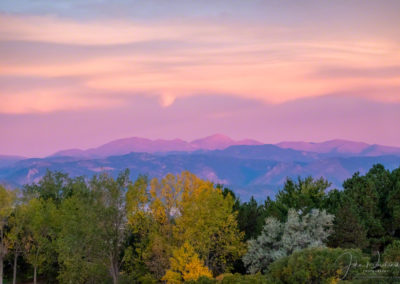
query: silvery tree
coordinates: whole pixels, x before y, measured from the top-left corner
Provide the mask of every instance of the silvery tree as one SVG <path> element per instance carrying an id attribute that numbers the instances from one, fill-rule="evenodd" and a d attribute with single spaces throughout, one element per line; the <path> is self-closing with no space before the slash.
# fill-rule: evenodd
<path id="1" fill-rule="evenodd" d="M 329 214 L 324 210 L 313 209 L 307 214 L 301 217 L 301 213 L 291 208 L 288 213 L 287 221 L 284 223 L 279 222 L 276 218 L 270 217 L 266 219 L 265 224 L 261 233 L 257 238 L 248 241 L 248 252 L 243 256 L 243 261 L 249 272 L 253 274 L 259 272 L 266 273 L 269 264 L 282 257 L 287 256 L 298 250 L 311 247 L 324 247 L 327 239 L 332 231 L 334 215 Z"/>

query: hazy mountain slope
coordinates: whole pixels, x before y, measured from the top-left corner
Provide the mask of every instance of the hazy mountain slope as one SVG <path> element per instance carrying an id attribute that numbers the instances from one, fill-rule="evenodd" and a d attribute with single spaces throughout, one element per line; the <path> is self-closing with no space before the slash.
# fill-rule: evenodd
<path id="1" fill-rule="evenodd" d="M 312 152 L 323 154 L 326 156 L 336 156 L 340 155 L 345 156 L 371 156 L 394 155 L 400 155 L 400 147 L 392 147 L 380 145 L 371 145 L 367 143 L 336 139 L 318 143 L 308 142 L 282 142 L 275 144 L 281 148 Z"/>
<path id="2" fill-rule="evenodd" d="M 262 145 L 244 145 L 232 146 L 222 150 L 214 151 L 210 154 L 220 156 L 228 156 L 240 158 L 251 159 L 264 159 L 278 161 L 300 161 L 307 162 L 312 161 L 319 158 L 318 154 L 314 153 L 301 151 L 297 151 L 292 149 L 284 149 L 274 145 L 270 144 L 266 144 Z"/>
<path id="3" fill-rule="evenodd" d="M 181 139 L 167 140 L 162 139 L 154 140 L 144 138 L 136 137 L 127 138 L 115 140 L 98 147 L 86 150 L 72 149 L 60 151 L 51 156 L 64 156 L 87 157 L 105 157 L 113 155 L 122 155 L 134 152 L 154 153 L 163 152 L 176 152 L 180 151 L 189 152 L 197 150 L 208 150 L 223 149 L 233 145 L 258 145 L 263 144 L 254 140 L 248 139 L 236 141 L 222 134 L 216 134 L 204 138 L 195 140 L 191 142 L 187 142 Z"/>
<path id="4" fill-rule="evenodd" d="M 234 189 L 242 198 L 246 199 L 253 195 L 264 199 L 266 194 L 273 195 L 283 184 L 287 177 L 310 176 L 318 177 L 323 176 L 333 183 L 334 187 L 341 187 L 342 182 L 357 171 L 364 173 L 375 163 L 381 163 L 391 170 L 400 166 L 400 157 L 393 155 L 370 157 L 322 157 L 317 154 L 289 149 L 282 149 L 273 145 L 255 145 L 253 146 L 232 146 L 222 150 L 195 152 L 185 152 L 157 154 L 145 153 L 133 153 L 102 158 L 58 157 L 51 157 L 40 159 L 27 159 L 18 161 L 7 167 L 0 168 L 0 182 L 15 186 L 20 186 L 24 184 L 39 181 L 47 169 L 66 172 L 73 176 L 90 176 L 105 171 L 115 175 L 126 168 L 130 169 L 132 178 L 136 178 L 140 174 L 146 174 L 150 177 L 161 177 L 169 173 L 179 173 L 188 170 L 203 178 L 209 179 L 217 183 L 222 183 Z"/>
<path id="5" fill-rule="evenodd" d="M 0 155 L 0 168 L 5 167 L 11 166 L 12 165 L 18 161 L 25 159 L 27 158 L 21 156 L 5 155 Z"/>
<path id="6" fill-rule="evenodd" d="M 364 143 L 338 139 L 318 143 L 308 142 L 281 142 L 274 145 L 262 143 L 252 139 L 234 140 L 227 136 L 220 134 L 216 134 L 203 138 L 194 140 L 189 142 L 179 139 L 170 140 L 160 139 L 154 140 L 137 137 L 126 138 L 115 140 L 95 148 L 85 150 L 75 149 L 61 150 L 51 156 L 65 156 L 87 158 L 95 158 L 106 157 L 114 155 L 124 155 L 132 152 L 155 153 L 184 152 L 219 150 L 226 150 L 232 146 L 260 146 L 258 147 L 245 149 L 246 153 L 253 152 L 252 156 L 256 158 L 260 153 L 262 158 L 272 155 L 280 155 L 277 149 L 272 149 L 275 147 L 282 149 L 291 150 L 304 153 L 298 153 L 292 152 L 287 160 L 303 161 L 312 159 L 313 153 L 317 154 L 321 157 L 332 157 L 367 156 L 400 155 L 400 148 L 380 145 L 371 145 Z M 239 157 L 242 149 L 238 148 L 233 148 L 226 152 L 221 152 L 221 155 L 233 155 Z M 286 156 L 288 152 L 282 152 Z M 285 160 L 283 157 L 279 160 Z M 271 149 L 264 149 L 263 147 Z"/>
<path id="7" fill-rule="evenodd" d="M 195 148 L 198 149 L 209 150 L 224 149 L 230 146 L 237 145 L 260 145 L 264 144 L 255 140 L 249 139 L 248 139 L 236 141 L 227 136 L 220 134 L 217 134 L 210 136 L 200 139 L 195 140 L 189 143 Z"/>

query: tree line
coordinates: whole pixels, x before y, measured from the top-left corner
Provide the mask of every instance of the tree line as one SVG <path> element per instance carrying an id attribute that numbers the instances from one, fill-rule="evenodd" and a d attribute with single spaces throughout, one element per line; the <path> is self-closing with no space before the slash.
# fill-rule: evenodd
<path id="1" fill-rule="evenodd" d="M 127 169 L 114 178 L 104 173 L 89 179 L 83 177 L 71 178 L 66 173 L 48 171 L 38 183 L 27 185 L 20 190 L 9 190 L 0 185 L 0 283 L 21 283 L 28 281 L 36 283 L 215 283 L 333 283 L 342 279 L 351 279 L 363 272 L 357 268 L 344 272 L 348 259 L 341 256 L 350 254 L 359 264 L 382 261 L 400 262 L 400 168 L 390 171 L 376 164 L 364 176 L 357 173 L 343 183 L 343 190 L 330 189 L 331 184 L 323 178 L 315 179 L 311 177 L 287 180 L 273 200 L 268 196 L 264 202 L 258 202 L 253 198 L 243 203 L 230 189 L 200 178 L 189 172 L 152 179 L 142 175 L 132 182 Z M 387 277 L 399 274 L 399 268 L 385 272 Z"/>

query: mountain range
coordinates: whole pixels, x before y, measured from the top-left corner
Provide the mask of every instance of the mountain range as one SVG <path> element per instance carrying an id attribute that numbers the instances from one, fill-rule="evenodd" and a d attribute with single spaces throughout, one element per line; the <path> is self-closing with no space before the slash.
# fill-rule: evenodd
<path id="1" fill-rule="evenodd" d="M 216 134 L 204 138 L 195 140 L 188 142 L 181 139 L 166 140 L 162 139 L 152 140 L 144 138 L 136 137 L 125 138 L 112 141 L 96 148 L 86 149 L 88 150 L 74 149 L 63 150 L 51 155 L 54 156 L 91 157 L 105 157 L 113 155 L 122 155 L 134 152 L 154 153 L 177 152 L 190 152 L 198 150 L 209 150 L 224 149 L 230 146 L 237 145 L 261 145 L 262 143 L 255 140 L 248 139 L 236 141 L 222 134 Z"/>
<path id="2" fill-rule="evenodd" d="M 63 150 L 44 158 L 29 158 L 14 156 L 0 156 L 0 182 L 11 187 L 18 187 L 28 183 L 38 182 L 48 169 L 62 171 L 74 176 L 79 176 L 83 175 L 88 177 L 101 172 L 107 172 L 116 175 L 127 167 L 130 171 L 133 179 L 140 174 L 146 174 L 150 177 L 161 177 L 168 173 L 178 173 L 184 170 L 189 170 L 199 176 L 227 186 L 236 191 L 244 199 L 248 199 L 252 195 L 262 199 L 267 195 L 274 195 L 278 189 L 282 187 L 284 182 L 287 177 L 295 178 L 308 176 L 323 177 L 332 182 L 332 187 L 341 188 L 343 181 L 357 171 L 364 173 L 374 164 L 380 163 L 390 170 L 400 166 L 400 148 L 369 144 L 344 140 L 332 140 L 320 143 L 306 142 L 283 142 L 275 144 L 264 144 L 255 140 L 248 139 L 237 141 L 220 134 L 210 136 L 189 142 L 180 139 L 168 140 L 153 140 L 135 137 L 116 140 L 98 147 L 86 150 L 76 149 Z"/>

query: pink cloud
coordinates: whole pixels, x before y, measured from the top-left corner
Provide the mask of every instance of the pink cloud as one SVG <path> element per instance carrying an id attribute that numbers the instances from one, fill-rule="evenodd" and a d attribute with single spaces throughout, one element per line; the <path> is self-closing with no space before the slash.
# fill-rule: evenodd
<path id="1" fill-rule="evenodd" d="M 395 62 L 400 62 L 400 55 L 397 51 L 398 42 L 365 36 L 357 41 L 345 35 L 329 41 L 322 33 L 309 34 L 307 28 L 265 27 L 256 23 L 241 25 L 231 21 L 210 21 L 190 19 L 135 22 L 126 19 L 105 21 L 93 20 L 80 21 L 49 16 L 21 16 L 0 14 L 0 42 L 22 42 L 20 50 L 6 49 L 4 57 L 18 58 L 24 52 L 24 60 L 8 60 L 0 64 L 0 76 L 22 78 L 50 79 L 64 77 L 80 78 L 70 84 L 53 88 L 45 84 L 40 88 L 14 93 L 1 92 L 0 96 L 7 97 L 7 102 L 0 103 L 0 112 L 23 113 L 68 110 L 84 107 L 95 109 L 115 106 L 115 94 L 125 94 L 118 98 L 118 102 L 140 94 L 156 97 L 162 106 L 171 106 L 177 99 L 202 94 L 212 94 L 227 95 L 277 104 L 303 98 L 320 96 L 326 94 L 339 93 L 362 97 L 378 101 L 399 102 L 400 96 L 397 91 L 400 84 L 400 75 L 362 77 L 359 73 L 343 72 L 344 76 L 314 76 L 325 66 L 340 66 L 347 70 L 387 69 Z M 38 61 L 36 57 L 29 55 L 32 42 L 41 42 L 44 48 L 52 53 L 51 60 Z M 63 49 L 59 46 L 70 49 L 67 61 L 64 57 Z M 95 99 L 97 93 L 107 96 Z M 384 93 L 373 91 L 384 89 Z M 44 50 L 43 58 L 47 58 Z"/>

